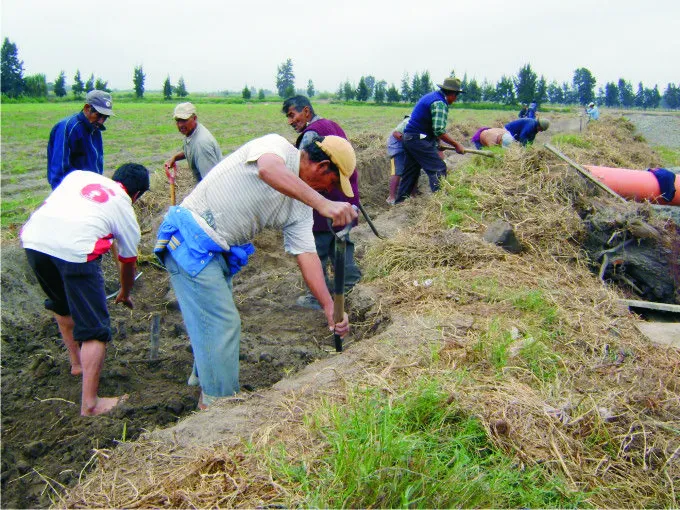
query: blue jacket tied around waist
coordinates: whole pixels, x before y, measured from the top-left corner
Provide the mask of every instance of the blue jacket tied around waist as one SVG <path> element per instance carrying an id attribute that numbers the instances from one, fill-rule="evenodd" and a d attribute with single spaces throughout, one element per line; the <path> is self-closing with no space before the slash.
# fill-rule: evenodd
<path id="1" fill-rule="evenodd" d="M 157 242 L 154 248 L 154 252 L 162 263 L 162 252 L 167 249 L 179 266 L 193 276 L 198 275 L 216 255 L 224 256 L 232 276 L 248 263 L 248 258 L 256 251 L 251 242 L 243 245 L 232 245 L 227 252 L 208 236 L 208 235 L 198 224 L 188 209 L 177 206 L 172 206 L 165 215 L 164 220 L 159 228 Z"/>

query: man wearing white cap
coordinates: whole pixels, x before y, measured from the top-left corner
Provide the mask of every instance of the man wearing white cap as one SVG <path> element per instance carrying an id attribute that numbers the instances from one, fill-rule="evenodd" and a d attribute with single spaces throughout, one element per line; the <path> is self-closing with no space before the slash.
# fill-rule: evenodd
<path id="1" fill-rule="evenodd" d="M 346 313 L 342 322 L 335 323 L 333 301 L 325 281 L 312 230 L 314 210 L 333 221 L 334 226 L 342 226 L 355 221 L 357 213 L 349 202 L 328 200 L 322 194 L 338 188 L 348 198 L 354 194 L 349 180 L 356 166 L 356 157 L 350 142 L 338 136 L 316 137 L 299 150 L 278 134 L 269 134 L 247 143 L 222 160 L 193 190 L 180 205 L 170 207 L 159 229 L 155 252 L 166 267 L 181 310 L 193 350 L 197 375 L 202 391 L 199 408 L 210 406 L 217 398 L 230 396 L 239 391 L 239 352 L 241 323 L 232 292 L 232 276 L 245 264 L 254 250 L 249 243 L 256 234 L 267 228 L 282 230 L 285 251 L 295 257 L 306 284 L 321 305 L 328 326 L 342 337 L 349 331 L 349 324 Z"/>
<path id="2" fill-rule="evenodd" d="M 106 129 L 104 125 L 109 116 L 113 116 L 111 95 L 107 92 L 99 90 L 92 90 L 87 94 L 85 103 L 82 111 L 61 120 L 51 129 L 47 150 L 47 178 L 52 189 L 56 188 L 67 174 L 74 170 L 80 170 L 91 171 L 102 175 L 104 166 L 103 157 L 103 144 L 101 132 Z"/>
<path id="3" fill-rule="evenodd" d="M 166 173 L 170 179 L 169 169 L 176 168 L 176 162 L 185 159 L 193 173 L 197 183 L 201 181 L 207 174 L 222 158 L 221 149 L 211 132 L 197 121 L 196 108 L 192 103 L 187 102 L 176 105 L 173 116 L 178 129 L 185 137 L 182 151 L 175 154 L 165 164 Z"/>

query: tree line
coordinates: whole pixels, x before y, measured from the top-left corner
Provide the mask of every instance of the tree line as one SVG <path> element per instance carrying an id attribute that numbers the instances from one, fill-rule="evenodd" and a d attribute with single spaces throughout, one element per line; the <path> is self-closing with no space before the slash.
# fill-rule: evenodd
<path id="1" fill-rule="evenodd" d="M 609 107 L 619 107 L 657 108 L 661 106 L 672 109 L 680 109 L 680 85 L 669 83 L 662 95 L 656 85 L 652 88 L 645 87 L 640 81 L 635 92 L 631 82 L 621 78 L 616 82 L 609 82 L 595 90 L 597 80 L 588 69 L 583 67 L 575 70 L 571 82 L 547 81 L 543 75 L 539 77 L 529 64 L 524 64 L 513 77 L 504 75 L 495 84 L 485 79 L 481 82 L 464 74 L 462 81 L 465 103 L 489 102 L 507 105 L 526 104 L 533 102 L 540 104 L 548 103 L 564 105 L 575 104 L 585 105 L 592 102 Z M 361 76 L 356 85 L 348 80 L 340 83 L 334 95 L 338 100 L 367 102 L 371 100 L 377 104 L 392 103 L 414 103 L 423 95 L 436 88 L 427 70 L 410 76 L 406 71 L 398 88 L 394 83 L 388 85 L 385 80 L 377 80 L 374 75 Z M 68 94 L 65 71 L 61 71 L 52 84 L 48 84 L 46 76 L 42 73 L 23 77 L 23 62 L 19 58 L 17 45 L 5 37 L 1 51 L 1 90 L 3 95 L 12 98 L 22 97 L 46 98 L 50 87 L 58 98 Z M 280 98 L 287 98 L 301 92 L 312 98 L 316 93 L 313 81 L 309 79 L 305 90 L 296 89 L 293 60 L 289 58 L 277 68 L 276 89 Z M 108 82 L 93 74 L 84 82 L 79 68 L 74 75 L 70 90 L 76 100 L 92 89 L 109 91 Z M 174 86 L 168 75 L 161 87 L 164 99 L 171 99 L 174 94 L 181 99 L 189 94 L 182 76 Z M 146 76 L 141 65 L 134 67 L 132 82 L 136 97 L 140 99 L 144 97 Z M 256 94 L 255 88 L 246 85 L 240 93 L 245 100 L 252 100 Z M 256 97 L 262 101 L 265 97 L 265 90 L 259 89 Z M 455 76 L 453 69 L 449 75 Z"/>

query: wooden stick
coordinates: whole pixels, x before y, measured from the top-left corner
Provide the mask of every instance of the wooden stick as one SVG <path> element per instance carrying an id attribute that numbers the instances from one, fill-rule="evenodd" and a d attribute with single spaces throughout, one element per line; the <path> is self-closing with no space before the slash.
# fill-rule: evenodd
<path id="1" fill-rule="evenodd" d="M 592 182 L 607 193 L 615 197 L 624 203 L 628 203 L 626 199 L 622 197 L 598 180 L 586 169 L 566 156 L 550 144 L 544 144 L 545 147 L 576 170 L 584 177 Z"/>
<path id="2" fill-rule="evenodd" d="M 464 148 L 464 153 L 468 153 L 494 158 L 496 157 L 494 153 L 490 151 L 479 150 L 473 149 Z M 439 145 L 437 150 L 455 150 L 455 148 L 450 146 Z"/>
<path id="3" fill-rule="evenodd" d="M 149 361 L 157 361 L 158 359 L 159 344 L 160 322 L 160 315 L 154 314 L 151 320 L 150 345 L 150 350 Z"/>

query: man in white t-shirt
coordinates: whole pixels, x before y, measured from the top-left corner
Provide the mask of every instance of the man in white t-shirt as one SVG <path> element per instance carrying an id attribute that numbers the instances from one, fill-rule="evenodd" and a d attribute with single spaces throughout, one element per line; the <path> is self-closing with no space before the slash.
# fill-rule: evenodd
<path id="1" fill-rule="evenodd" d="M 134 281 L 140 230 L 132 205 L 149 187 L 149 175 L 145 166 L 134 164 L 126 164 L 118 168 L 111 179 L 89 171 L 75 170 L 66 175 L 59 186 L 51 193 L 41 207 L 33 213 L 22 229 L 20 237 L 30 265 L 46 295 L 45 308 L 53 312 L 70 358 L 72 375 L 82 375 L 82 391 L 81 416 L 92 416 L 107 413 L 126 397 L 98 397 L 99 380 L 107 346 L 112 338 L 100 257 L 109 250 L 115 238 L 118 245 L 121 289 L 114 302 L 133 308 L 130 294 Z"/>
<path id="2" fill-rule="evenodd" d="M 356 167 L 356 157 L 349 141 L 337 136 L 317 137 L 299 151 L 280 135 L 270 134 L 247 143 L 217 164 L 180 205 L 171 207 L 159 229 L 156 252 L 165 265 L 180 306 L 193 350 L 198 381 L 202 389 L 199 407 L 204 409 L 220 397 L 230 396 L 239 391 L 240 318 L 232 297 L 232 278 L 253 251 L 249 243 L 257 233 L 267 228 L 283 230 L 285 251 L 295 257 L 306 284 L 321 305 L 329 327 L 342 337 L 349 331 L 349 324 L 346 313 L 342 322 L 336 323 L 333 317 L 333 301 L 325 281 L 312 230 L 314 209 L 333 222 L 333 226 L 343 226 L 355 220 L 358 212 L 347 202 L 333 202 L 320 194 L 338 187 L 346 196 L 353 196 L 349 179 Z"/>

